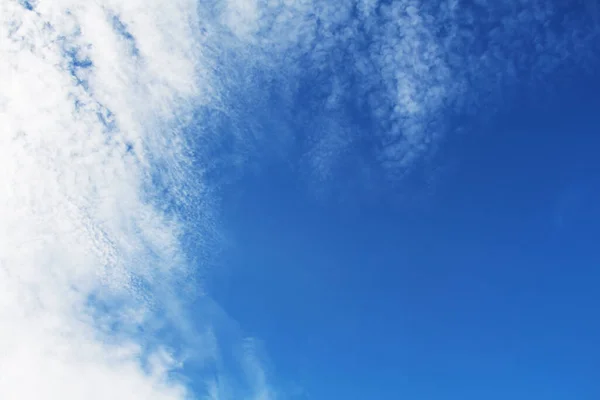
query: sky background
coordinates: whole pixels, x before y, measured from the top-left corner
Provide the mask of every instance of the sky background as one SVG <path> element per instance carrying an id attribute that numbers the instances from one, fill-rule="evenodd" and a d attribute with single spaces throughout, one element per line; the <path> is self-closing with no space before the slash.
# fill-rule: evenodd
<path id="1" fill-rule="evenodd" d="M 0 327 L 0 377 L 0 399 L 286 400 L 373 399 L 598 399 L 600 364 L 600 252 L 595 244 L 600 236 L 600 115 L 600 15 L 596 1 L 374 1 L 177 0 L 9 1 L 0 4 L 0 173 Z"/>
<path id="2" fill-rule="evenodd" d="M 418 182 L 415 197 L 402 186 L 375 202 L 360 202 L 361 195 L 340 200 L 318 197 L 306 189 L 295 171 L 282 165 L 240 180 L 227 189 L 222 209 L 234 246 L 225 258 L 226 271 L 213 282 L 214 297 L 251 333 L 264 340 L 278 375 L 292 382 L 302 381 L 303 393 L 298 398 L 365 398 L 492 399 L 541 397 L 555 399 L 597 397 L 599 389 L 597 380 L 600 325 L 595 317 L 599 301 L 597 286 L 599 277 L 596 239 L 599 233 L 597 135 L 594 91 L 570 89 L 566 94 L 590 101 L 585 105 L 557 98 L 543 112 L 532 106 L 513 109 L 448 142 L 437 155 L 439 169 L 432 183 Z"/>
<path id="3" fill-rule="evenodd" d="M 600 300 L 597 289 L 600 275 L 596 238 L 600 234 L 598 136 L 599 75 L 573 59 L 554 61 L 569 24 L 583 31 L 597 29 L 586 4 L 555 3 L 556 13 L 534 21 L 526 2 L 503 11 L 521 13 L 514 27 L 492 34 L 504 18 L 486 6 L 462 2 L 456 7 L 474 36 L 456 55 L 467 71 L 456 75 L 468 82 L 448 104 L 417 98 L 432 109 L 418 135 L 435 137 L 436 145 L 427 146 L 399 177 L 396 163 L 383 164 L 373 147 L 373 137 L 389 135 L 389 130 L 359 98 L 364 78 L 350 64 L 365 52 L 336 43 L 322 62 L 303 53 L 300 71 L 274 78 L 257 73 L 235 101 L 246 129 L 266 148 L 284 133 L 292 137 L 283 156 L 262 148 L 247 170 L 222 188 L 221 216 L 231 245 L 222 259 L 223 268 L 210 282 L 212 295 L 248 333 L 263 340 L 274 372 L 291 398 L 330 399 L 457 399 L 596 398 L 600 393 L 598 381 L 600 325 L 596 316 Z M 319 141 L 335 135 L 344 136 L 324 151 L 336 153 L 325 174 L 306 159 Z M 499 50 L 488 67 L 469 60 L 474 54 L 490 52 L 492 47 Z M 331 82 L 338 80 L 343 88 L 335 106 L 328 108 Z M 375 39 L 360 26 L 351 40 L 367 42 Z M 406 130 L 421 122 L 419 115 L 403 117 Z M 259 105 L 249 103 L 244 96 L 259 99 Z"/>

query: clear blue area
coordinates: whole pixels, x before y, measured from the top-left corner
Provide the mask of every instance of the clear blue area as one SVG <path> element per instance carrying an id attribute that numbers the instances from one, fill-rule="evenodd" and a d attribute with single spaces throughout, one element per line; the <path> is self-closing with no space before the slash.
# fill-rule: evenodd
<path id="1" fill-rule="evenodd" d="M 445 109 L 439 125 L 445 136 L 406 177 L 395 180 L 376 176 L 369 180 L 358 177 L 349 157 L 330 179 L 316 182 L 307 174 L 303 156 L 308 145 L 305 138 L 327 119 L 351 126 L 362 144 L 353 150 L 369 163 L 372 154 L 370 137 L 386 126 L 376 123 L 368 107 L 347 99 L 333 112 L 320 111 L 325 83 L 335 75 L 345 80 L 351 93 L 357 78 L 343 68 L 314 73 L 308 60 L 298 74 L 270 79 L 255 72 L 256 85 L 235 88 L 234 116 L 213 118 L 225 137 L 235 130 L 258 137 L 257 147 L 268 147 L 284 131 L 290 137 L 282 154 L 267 149 L 246 163 L 249 167 L 220 186 L 221 217 L 231 244 L 220 261 L 222 272 L 214 275 L 208 288 L 215 300 L 237 321 L 244 332 L 264 342 L 275 387 L 285 399 L 321 399 L 538 400 L 600 399 L 600 103 L 600 62 L 591 68 L 577 68 L 578 61 L 569 59 L 541 82 L 531 83 L 530 75 L 538 74 L 536 54 L 519 56 L 522 71 L 502 86 L 487 87 L 484 73 L 463 102 L 475 104 L 468 109 Z M 583 31 L 594 29 L 581 4 L 570 21 L 580 22 Z M 228 141 L 214 152 L 225 155 L 236 146 Z M 292 78 L 300 87 L 291 93 L 282 89 Z"/>

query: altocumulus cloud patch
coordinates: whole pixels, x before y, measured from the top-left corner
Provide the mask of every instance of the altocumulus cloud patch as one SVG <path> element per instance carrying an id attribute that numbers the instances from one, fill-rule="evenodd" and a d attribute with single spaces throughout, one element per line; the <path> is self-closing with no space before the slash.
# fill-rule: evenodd
<path id="1" fill-rule="evenodd" d="M 399 180 L 437 146 L 453 127 L 449 122 L 452 118 L 487 114 L 525 96 L 553 95 L 552 76 L 566 67 L 583 74 L 596 57 L 593 53 L 598 46 L 596 2 L 588 2 L 584 5 L 558 4 L 540 1 L 447 1 L 425 2 L 416 0 L 394 1 L 344 1 L 340 2 L 229 0 L 216 6 L 219 19 L 237 40 L 239 53 L 246 63 L 268 69 L 279 80 L 280 90 L 293 97 L 300 91 L 311 91 L 310 101 L 303 100 L 303 107 L 313 107 L 306 114 L 329 119 L 295 134 L 308 140 L 307 161 L 302 168 L 312 169 L 313 178 L 331 183 L 331 177 L 350 165 L 361 165 L 354 174 L 360 180 L 381 177 L 387 185 Z M 363 121 L 352 120 L 357 113 L 363 116 Z"/>

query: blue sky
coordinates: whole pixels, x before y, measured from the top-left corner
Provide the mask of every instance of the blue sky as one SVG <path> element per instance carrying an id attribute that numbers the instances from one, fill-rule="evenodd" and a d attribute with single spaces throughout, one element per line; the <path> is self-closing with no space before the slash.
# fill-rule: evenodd
<path id="1" fill-rule="evenodd" d="M 226 258 L 227 273 L 215 280 L 214 296 L 251 333 L 265 341 L 274 369 L 285 381 L 301 382 L 306 398 L 428 398 L 432 399 L 521 398 L 540 397 L 558 399 L 597 397 L 598 321 L 594 316 L 599 300 L 596 288 L 599 277 L 596 241 L 599 224 L 596 147 L 598 118 L 590 107 L 573 107 L 560 98 L 542 113 L 526 108 L 508 111 L 505 115 L 449 143 L 437 156 L 444 170 L 428 188 L 409 200 L 401 184 L 398 199 L 339 206 L 339 202 L 311 196 L 293 170 L 274 167 L 233 184 L 222 212 L 235 244 Z"/>
<path id="2" fill-rule="evenodd" d="M 0 1 L 0 127 L 0 327 L 0 378 L 0 398 L 32 400 L 41 398 L 143 400 L 518 399 L 589 400 L 600 398 L 599 252 L 596 245 L 600 232 L 599 94 L 600 11 L 596 0 L 553 2 L 539 0 L 465 1 L 169 0 L 25 1 Z"/>
<path id="3" fill-rule="evenodd" d="M 461 5 L 457 11 L 474 38 L 456 38 L 441 57 L 466 68 L 452 79 L 467 81 L 441 101 L 417 93 L 413 95 L 426 111 L 403 116 L 386 110 L 378 116 L 363 98 L 365 87 L 385 109 L 387 94 L 348 63 L 366 56 L 360 47 L 377 40 L 360 25 L 348 41 L 357 41 L 358 51 L 336 41 L 324 61 L 303 52 L 297 72 L 279 71 L 285 65 L 276 65 L 272 77 L 248 70 L 254 81 L 234 90 L 239 121 L 262 149 L 247 163 L 252 166 L 223 185 L 221 214 L 230 244 L 222 258 L 223 271 L 211 279 L 210 292 L 247 333 L 263 341 L 276 382 L 285 398 L 330 399 L 415 399 L 596 398 L 600 393 L 597 380 L 600 326 L 595 316 L 600 300 L 596 288 L 600 278 L 596 240 L 600 225 L 598 176 L 598 76 L 591 65 L 571 54 L 559 62 L 554 56 L 571 45 L 566 37 L 571 23 L 584 33 L 595 29 L 585 6 L 562 6 L 536 21 L 527 5 L 521 7 L 523 24 L 503 20 L 512 12 L 508 3 L 486 13 L 474 6 Z M 385 137 L 416 127 L 419 142 L 432 139 L 410 159 L 411 167 L 381 161 Z M 320 141 L 336 135 L 343 137 L 332 145 L 332 168 L 322 177 L 306 159 Z M 478 54 L 495 53 L 490 65 L 469 61 Z M 342 88 L 333 107 L 327 104 L 335 81 Z M 426 76 L 420 90 L 428 91 L 439 80 Z M 409 75 L 420 78 L 409 64 Z M 502 32 L 502 24 L 516 23 Z M 598 45 L 594 38 L 588 50 Z M 398 119 L 398 129 L 389 121 Z"/>

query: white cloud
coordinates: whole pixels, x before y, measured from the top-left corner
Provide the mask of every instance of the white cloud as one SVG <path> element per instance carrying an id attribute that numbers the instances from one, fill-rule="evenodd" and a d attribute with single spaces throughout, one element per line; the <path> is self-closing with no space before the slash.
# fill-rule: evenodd
<path id="1" fill-rule="evenodd" d="M 157 163 L 169 166 L 169 173 L 175 173 L 186 155 L 175 128 L 193 103 L 204 101 L 211 90 L 200 85 L 205 83 L 198 45 L 193 39 L 199 31 L 194 1 L 122 1 L 85 2 L 73 0 L 40 1 L 28 3 L 9 0 L 0 4 L 0 275 L 0 399 L 185 399 L 191 394 L 169 375 L 179 365 L 168 348 L 154 344 L 149 351 L 145 340 L 133 334 L 139 326 L 148 325 L 155 309 L 174 307 L 178 300 L 163 297 L 179 274 L 186 274 L 178 241 L 181 228 L 176 219 L 153 206 L 149 183 Z M 155 287 L 162 298 L 147 301 Z M 111 304 L 108 314 L 101 311 L 100 304 Z"/>
<path id="2" fill-rule="evenodd" d="M 223 15 L 226 25 L 230 27 L 236 36 L 245 38 L 251 40 L 259 28 L 260 22 L 259 7 L 256 0 L 230 0 L 227 4 Z"/>
<path id="3" fill-rule="evenodd" d="M 342 101 L 366 104 L 375 123 L 372 132 L 357 132 L 353 135 L 372 135 L 373 148 L 369 157 L 375 168 L 395 180 L 409 170 L 438 143 L 447 131 L 445 121 L 449 113 L 484 114 L 510 103 L 517 96 L 552 90 L 547 79 L 566 64 L 590 65 L 590 61 L 597 58 L 592 41 L 598 38 L 598 30 L 594 29 L 596 1 L 587 1 L 588 15 L 582 15 L 583 10 L 538 0 L 523 2 L 518 0 L 482 1 L 463 7 L 455 0 L 432 2 L 413 0 L 382 2 L 374 0 L 352 0 L 332 2 L 309 0 L 226 0 L 227 8 L 221 19 L 245 46 L 253 47 L 253 51 L 244 50 L 250 61 L 275 65 L 274 70 L 291 79 L 306 75 L 322 79 L 318 85 L 329 85 L 328 79 L 353 82 L 351 88 L 342 93 Z M 339 85 L 331 84 L 332 96 L 323 96 L 323 105 L 329 109 L 332 97 L 339 101 Z M 241 20 L 230 15 L 244 15 L 244 23 L 253 28 L 239 31 Z M 344 143 L 339 150 L 344 151 L 352 143 Z M 332 134 L 326 130 L 320 134 L 327 136 Z M 338 138 L 323 139 L 330 143 Z M 312 163 L 320 168 L 322 161 Z"/>
<path id="4" fill-rule="evenodd" d="M 269 385 L 264 365 L 264 359 L 259 355 L 260 351 L 260 343 L 255 339 L 250 339 L 244 340 L 244 354 L 243 365 L 246 371 L 246 374 L 250 381 L 250 385 L 253 390 L 252 400 L 275 400 L 276 396 L 275 392 Z"/>
<path id="5" fill-rule="evenodd" d="M 331 74 L 334 84 L 325 104 L 329 107 L 332 99 L 338 100 L 343 95 L 334 83 L 339 81 L 338 73 L 356 76 L 356 86 L 347 92 L 362 97 L 354 101 L 366 101 L 374 117 L 381 126 L 377 141 L 380 149 L 376 155 L 380 164 L 389 170 L 407 170 L 429 146 L 439 133 L 427 128 L 429 120 L 443 109 L 450 98 L 458 94 L 462 88 L 462 77 L 453 72 L 446 61 L 446 49 L 435 33 L 438 23 L 419 0 L 406 0 L 383 5 L 373 1 L 320 2 L 309 0 L 296 1 L 264 1 L 259 3 L 258 10 L 246 15 L 250 18 L 256 15 L 251 24 L 260 27 L 238 35 L 237 22 L 225 17 L 223 21 L 243 41 L 256 47 L 256 54 L 269 54 L 273 60 L 284 59 L 282 66 L 286 71 L 296 71 L 294 61 L 306 56 L 313 61 L 310 67 Z M 228 5 L 229 14 L 233 9 L 244 10 L 250 2 L 242 0 L 229 0 Z M 340 138 L 324 138 L 321 142 L 332 143 Z M 351 143 L 340 143 L 341 152 Z M 315 152 L 321 159 L 316 165 L 322 166 L 322 154 Z M 252 9 L 256 10 L 258 4 L 252 0 Z M 339 53 L 346 54 L 343 58 L 335 57 Z M 322 132 L 326 137 L 331 132 Z"/>

